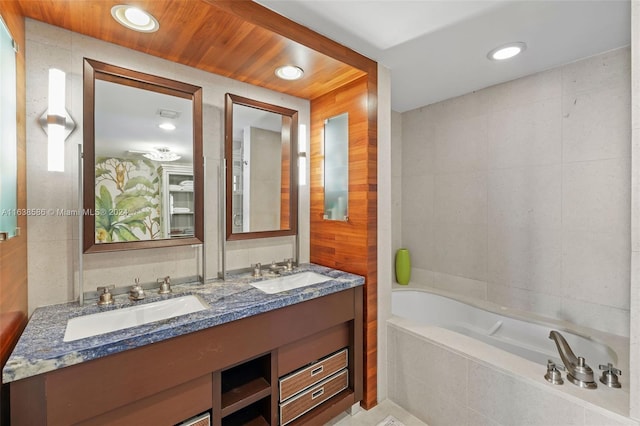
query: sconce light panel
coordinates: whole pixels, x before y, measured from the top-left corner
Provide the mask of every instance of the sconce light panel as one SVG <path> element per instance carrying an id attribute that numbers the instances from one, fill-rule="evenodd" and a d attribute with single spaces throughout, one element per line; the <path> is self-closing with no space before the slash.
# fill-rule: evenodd
<path id="1" fill-rule="evenodd" d="M 304 124 L 299 124 L 298 141 L 298 173 L 299 171 L 298 182 L 299 186 L 303 186 L 306 185 L 306 181 L 307 171 L 306 167 L 307 163 L 307 156 L 306 125 Z"/>
<path id="2" fill-rule="evenodd" d="M 48 108 L 38 120 L 48 138 L 48 171 L 64 171 L 64 142 L 73 131 L 76 126 L 75 122 L 67 111 L 65 106 L 66 86 L 66 76 L 63 71 L 56 69 L 49 69 L 49 76 L 48 101 Z"/>

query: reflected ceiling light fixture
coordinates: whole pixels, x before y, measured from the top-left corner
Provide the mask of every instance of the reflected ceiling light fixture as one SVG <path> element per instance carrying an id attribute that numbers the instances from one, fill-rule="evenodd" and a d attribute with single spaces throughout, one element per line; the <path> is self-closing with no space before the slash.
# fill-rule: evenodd
<path id="1" fill-rule="evenodd" d="M 161 122 L 158 127 L 166 131 L 172 131 L 176 129 L 176 125 L 168 120 L 175 120 L 180 117 L 181 113 L 180 112 L 167 109 L 158 109 L 157 114 L 162 118 Z"/>
<path id="2" fill-rule="evenodd" d="M 290 80 L 297 80 L 303 77 L 304 71 L 299 67 L 291 65 L 283 65 L 285 66 L 278 67 L 275 71 L 275 75 L 281 79 Z"/>
<path id="3" fill-rule="evenodd" d="M 157 31 L 159 28 L 159 23 L 152 15 L 145 11 L 136 7 L 128 5 L 117 5 L 111 8 L 111 16 L 120 24 L 130 29 L 140 32 L 145 32 L 149 33 Z"/>
<path id="4" fill-rule="evenodd" d="M 519 54 L 524 51 L 527 47 L 526 43 L 522 42 L 513 42 L 506 44 L 502 45 L 493 49 L 487 54 L 487 58 L 491 60 L 499 61 L 509 59 Z"/>
<path id="5" fill-rule="evenodd" d="M 170 149 L 165 147 L 160 147 L 162 148 L 158 148 L 154 151 L 144 153 L 143 156 L 153 161 L 164 162 L 168 162 L 175 161 L 181 158 L 181 156 L 175 153 L 170 151 Z"/>
<path id="6" fill-rule="evenodd" d="M 64 172 L 65 141 L 75 128 L 75 122 L 69 114 L 65 107 L 66 85 L 66 75 L 63 71 L 53 68 L 49 70 L 48 93 L 48 108 L 38 120 L 48 137 L 48 171 Z"/>
<path id="7" fill-rule="evenodd" d="M 166 131 L 172 131 L 176 129 L 176 126 L 173 124 L 168 122 L 164 122 L 160 124 L 159 123 L 158 127 Z"/>

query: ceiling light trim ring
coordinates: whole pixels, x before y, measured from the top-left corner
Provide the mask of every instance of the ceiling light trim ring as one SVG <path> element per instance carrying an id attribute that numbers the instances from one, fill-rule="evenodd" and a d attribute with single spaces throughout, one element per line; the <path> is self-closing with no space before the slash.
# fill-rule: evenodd
<path id="1" fill-rule="evenodd" d="M 111 12 L 112 17 L 119 23 L 127 28 L 140 32 L 149 33 L 156 32 L 159 28 L 159 23 L 153 15 L 137 7 L 129 5 L 117 5 L 112 7 Z M 126 17 L 126 12 L 133 10 L 138 11 L 149 17 L 149 22 L 145 25 L 140 25 L 133 22 Z"/>
<path id="2" fill-rule="evenodd" d="M 280 78 L 286 80 L 297 80 L 302 78 L 304 74 L 304 70 L 298 66 L 290 65 L 284 65 L 279 67 L 275 71 L 275 75 Z"/>
<path id="3" fill-rule="evenodd" d="M 487 58 L 493 61 L 501 61 L 505 60 L 510 59 L 520 54 L 526 50 L 527 46 L 525 42 L 519 42 L 512 42 L 501 45 L 493 49 L 487 53 Z M 513 53 L 507 53 L 509 49 L 513 49 Z M 505 57 L 499 54 L 504 51 Z"/>

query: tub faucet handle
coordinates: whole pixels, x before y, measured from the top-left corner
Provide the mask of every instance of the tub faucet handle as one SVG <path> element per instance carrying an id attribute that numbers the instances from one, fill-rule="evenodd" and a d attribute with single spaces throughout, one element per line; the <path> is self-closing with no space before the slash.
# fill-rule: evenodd
<path id="1" fill-rule="evenodd" d="M 618 375 L 621 375 L 621 371 L 613 366 L 611 362 L 606 365 L 599 365 L 599 369 L 604 371 L 603 372 L 599 380 L 602 383 L 609 387 L 616 388 L 620 388 L 621 385 L 618 379 Z"/>
<path id="2" fill-rule="evenodd" d="M 547 367 L 547 371 L 544 377 L 548 381 L 553 384 L 557 385 L 561 385 L 564 383 L 561 372 L 559 370 L 565 371 L 565 367 L 560 365 L 556 365 L 552 360 L 548 360 Z"/>
<path id="3" fill-rule="evenodd" d="M 549 369 L 554 369 L 554 368 L 562 371 L 566 371 L 566 368 L 562 365 L 557 364 L 551 360 L 548 360 L 547 367 Z"/>

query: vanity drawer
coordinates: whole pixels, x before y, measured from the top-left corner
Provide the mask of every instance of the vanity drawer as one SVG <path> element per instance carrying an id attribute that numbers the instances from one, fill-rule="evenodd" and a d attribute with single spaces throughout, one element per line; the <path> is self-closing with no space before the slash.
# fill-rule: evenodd
<path id="1" fill-rule="evenodd" d="M 297 393 L 347 367 L 348 363 L 348 351 L 346 348 L 317 362 L 307 367 L 283 377 L 279 381 L 279 387 L 280 401 L 284 401 Z"/>
<path id="2" fill-rule="evenodd" d="M 348 387 L 348 370 L 344 369 L 314 386 L 290 399 L 280 404 L 280 425 L 285 425 L 299 417 Z"/>

